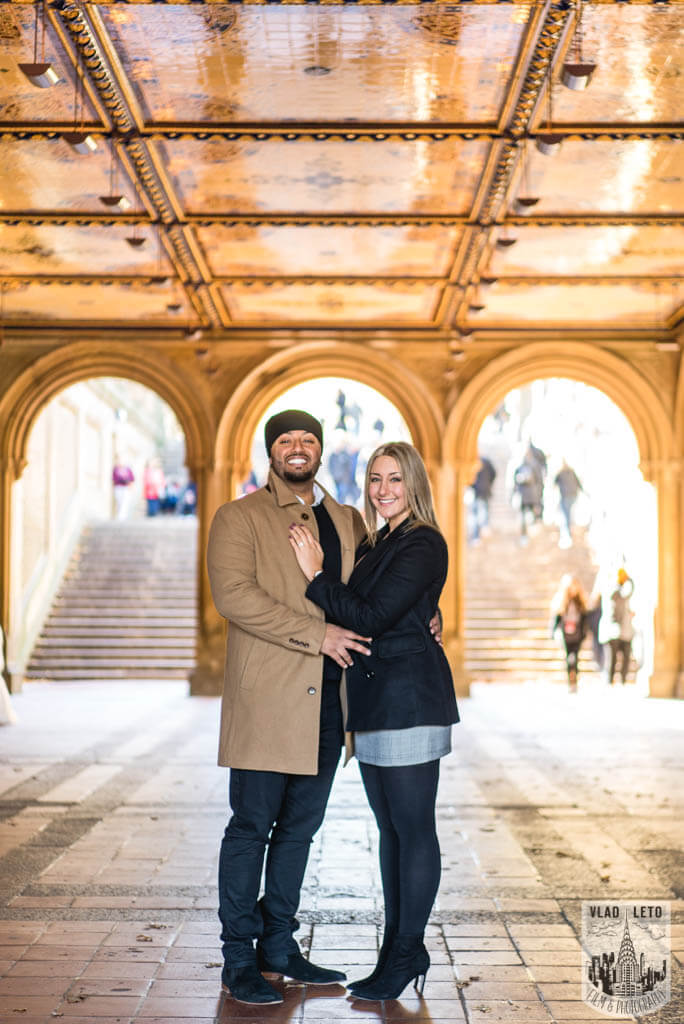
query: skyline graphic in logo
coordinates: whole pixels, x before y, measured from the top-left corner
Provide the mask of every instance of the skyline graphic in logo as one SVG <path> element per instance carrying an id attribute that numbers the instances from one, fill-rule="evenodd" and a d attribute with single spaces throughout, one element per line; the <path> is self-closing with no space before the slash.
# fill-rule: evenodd
<path id="1" fill-rule="evenodd" d="M 594 1009 L 608 1016 L 643 1016 L 658 1010 L 670 1001 L 670 905 L 668 901 L 651 902 L 619 901 L 583 901 L 582 906 L 582 1000 Z"/>

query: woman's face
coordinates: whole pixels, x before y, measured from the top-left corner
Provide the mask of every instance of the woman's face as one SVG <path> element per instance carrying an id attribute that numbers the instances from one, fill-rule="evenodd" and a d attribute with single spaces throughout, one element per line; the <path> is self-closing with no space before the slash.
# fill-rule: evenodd
<path id="1" fill-rule="evenodd" d="M 385 455 L 380 455 L 374 460 L 369 477 L 369 498 L 372 505 L 388 523 L 391 530 L 405 520 L 409 513 L 405 487 L 400 468 L 396 460 L 392 457 Z"/>

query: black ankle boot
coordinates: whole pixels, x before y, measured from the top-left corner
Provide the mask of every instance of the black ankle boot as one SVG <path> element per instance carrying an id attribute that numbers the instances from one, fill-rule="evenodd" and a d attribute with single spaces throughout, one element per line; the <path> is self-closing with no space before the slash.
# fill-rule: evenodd
<path id="1" fill-rule="evenodd" d="M 346 980 L 346 976 L 343 972 L 316 965 L 303 957 L 300 951 L 290 954 L 281 960 L 274 961 L 266 959 L 261 948 L 257 944 L 257 961 L 260 971 L 271 974 L 278 974 L 291 979 L 312 985 L 323 985 L 338 984 Z"/>
<path id="2" fill-rule="evenodd" d="M 365 987 L 374 982 L 384 967 L 393 941 L 395 936 L 395 930 L 391 928 L 385 930 L 382 943 L 380 948 L 377 962 L 371 974 L 363 978 L 350 983 L 347 987 L 349 991 L 355 994 L 355 990 L 359 987 Z"/>
<path id="3" fill-rule="evenodd" d="M 249 1004 L 274 1004 L 283 1002 L 283 996 L 268 983 L 257 968 L 256 963 L 235 968 L 224 967 L 222 974 L 222 984 L 225 991 L 229 992 L 233 999 L 239 1002 Z"/>
<path id="4" fill-rule="evenodd" d="M 430 965 L 430 959 L 423 943 L 423 936 L 398 934 L 392 943 L 384 966 L 372 983 L 364 986 L 354 986 L 353 997 L 367 1000 L 378 1001 L 398 998 L 408 983 L 412 980 L 417 991 L 422 995 L 426 975 Z"/>

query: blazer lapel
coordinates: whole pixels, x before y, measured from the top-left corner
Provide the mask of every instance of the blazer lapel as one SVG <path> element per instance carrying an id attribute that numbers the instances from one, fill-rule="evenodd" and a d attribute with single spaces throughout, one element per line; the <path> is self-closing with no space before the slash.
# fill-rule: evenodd
<path id="1" fill-rule="evenodd" d="M 391 532 L 384 532 L 386 528 L 381 531 L 382 539 L 378 540 L 375 546 L 367 551 L 356 565 L 349 580 L 349 584 L 354 590 L 358 590 L 361 585 L 370 575 L 374 573 L 382 563 L 391 553 L 397 537 L 403 532 L 401 526 Z"/>

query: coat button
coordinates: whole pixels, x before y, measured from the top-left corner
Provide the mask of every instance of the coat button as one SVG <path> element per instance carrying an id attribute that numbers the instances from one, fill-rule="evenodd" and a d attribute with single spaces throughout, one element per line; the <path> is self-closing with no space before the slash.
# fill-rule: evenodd
<path id="1" fill-rule="evenodd" d="M 374 678 L 375 674 L 374 671 L 370 670 L 372 671 L 366 672 L 366 677 L 370 679 L 370 678 Z"/>
<path id="2" fill-rule="evenodd" d="M 309 515 L 307 512 L 303 512 L 300 517 L 304 520 L 308 520 L 309 519 Z"/>
<path id="3" fill-rule="evenodd" d="M 316 688 L 312 687 L 309 687 L 307 692 L 308 692 L 309 695 L 315 695 L 316 691 Z"/>

